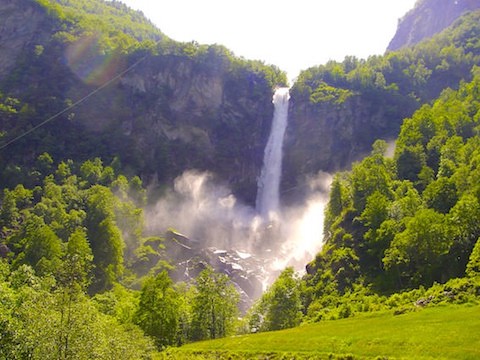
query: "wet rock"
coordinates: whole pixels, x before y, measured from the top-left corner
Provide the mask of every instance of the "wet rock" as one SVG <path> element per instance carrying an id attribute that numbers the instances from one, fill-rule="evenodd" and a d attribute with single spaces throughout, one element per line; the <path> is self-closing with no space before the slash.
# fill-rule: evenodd
<path id="1" fill-rule="evenodd" d="M 256 299 L 260 297 L 264 289 L 264 285 L 269 277 L 268 269 L 268 261 L 243 250 L 235 249 L 221 249 L 214 247 L 201 248 L 198 241 L 190 239 L 186 236 L 173 231 L 169 231 L 166 236 L 166 250 L 168 258 L 175 266 L 172 276 L 175 281 L 181 281 L 188 282 L 194 280 L 207 266 L 211 266 L 215 271 L 226 274 L 237 289 L 240 295 L 240 310 L 245 313 Z"/>

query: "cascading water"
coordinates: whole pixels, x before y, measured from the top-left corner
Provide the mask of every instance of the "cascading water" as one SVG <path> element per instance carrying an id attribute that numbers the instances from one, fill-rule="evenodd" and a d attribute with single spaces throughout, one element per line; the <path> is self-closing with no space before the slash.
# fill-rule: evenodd
<path id="1" fill-rule="evenodd" d="M 243 307 L 244 312 L 274 280 L 281 270 L 288 266 L 292 266 L 297 270 L 301 271 L 306 263 L 311 260 L 322 246 L 323 210 L 327 200 L 325 195 L 328 191 L 328 178 L 325 174 L 306 178 L 308 183 L 306 203 L 302 205 L 280 207 L 279 192 L 282 167 L 282 148 L 288 119 L 289 89 L 279 88 L 273 96 L 274 112 L 270 134 L 264 153 L 264 164 L 258 182 L 256 209 L 250 207 L 238 202 L 228 189 L 213 183 L 211 174 L 189 170 L 176 179 L 173 191 L 158 202 L 149 217 L 150 232 L 154 233 L 171 229 L 179 229 L 182 233 L 168 230 L 167 236 L 174 240 L 166 242 L 166 251 L 170 259 L 177 265 L 175 279 L 179 281 L 191 281 L 202 264 L 208 263 L 218 271 L 226 273 L 242 291 Z"/>
<path id="2" fill-rule="evenodd" d="M 289 96 L 289 88 L 278 88 L 273 96 L 274 110 L 274 115 L 270 135 L 265 149 L 263 166 L 260 177 L 258 181 L 258 186 L 256 204 L 256 210 L 263 219 L 269 219 L 278 214 L 280 202 L 279 197 L 280 182 L 282 167 L 282 155 L 283 141 L 288 119 Z"/>

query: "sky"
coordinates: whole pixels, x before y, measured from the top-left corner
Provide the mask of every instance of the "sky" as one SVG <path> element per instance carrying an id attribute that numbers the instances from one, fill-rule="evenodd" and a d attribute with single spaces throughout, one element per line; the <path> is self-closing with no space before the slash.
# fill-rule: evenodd
<path id="1" fill-rule="evenodd" d="M 261 60 L 268 64 L 272 64 L 287 72 L 289 78 L 294 79 L 301 70 L 333 60 L 342 61 L 348 54 L 364 59 L 371 55 L 382 55 L 395 33 L 398 21 L 404 14 L 414 6 L 416 0 L 254 0 L 120 0 L 132 8 L 142 11 L 162 32 L 174 40 L 186 42 L 193 41 L 203 44 L 221 44 L 233 51 L 235 55 L 254 60 Z"/>

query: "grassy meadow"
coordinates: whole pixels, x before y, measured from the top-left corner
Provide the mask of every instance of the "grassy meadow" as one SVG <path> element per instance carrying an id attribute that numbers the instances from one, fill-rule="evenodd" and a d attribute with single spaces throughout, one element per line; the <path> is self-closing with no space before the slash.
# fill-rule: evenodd
<path id="1" fill-rule="evenodd" d="M 400 315 L 394 315 L 390 312 L 372 313 L 346 319 L 320 322 L 282 331 L 253 334 L 195 343 L 161 353 L 163 358 L 168 359 L 331 359 L 480 359 L 480 305 L 454 306 L 449 305 L 423 309 Z"/>

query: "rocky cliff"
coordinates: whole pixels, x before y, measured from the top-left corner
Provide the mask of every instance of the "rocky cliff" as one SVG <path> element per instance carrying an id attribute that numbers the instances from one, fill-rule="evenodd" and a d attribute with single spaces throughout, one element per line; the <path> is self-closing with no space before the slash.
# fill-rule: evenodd
<path id="1" fill-rule="evenodd" d="M 445 88 L 457 88 L 461 81 L 469 81 L 480 62 L 480 47 L 477 40 L 480 35 L 480 11 L 467 13 L 450 27 L 431 39 L 426 39 L 415 46 L 388 52 L 383 56 L 373 56 L 365 60 L 348 57 L 342 62 L 332 62 L 305 70 L 299 76 L 291 91 L 291 104 L 286 138 L 282 188 L 286 199 L 292 194 L 298 195 L 308 184 L 308 178 L 320 171 L 335 171 L 348 169 L 353 162 L 360 159 L 371 151 L 371 147 L 376 139 L 391 140 L 396 138 L 403 120 L 413 114 L 416 109 L 438 97 Z M 438 6 L 439 10 L 447 2 L 440 1 Z M 426 0 L 416 6 L 427 5 Z"/>
<path id="2" fill-rule="evenodd" d="M 457 19 L 466 12 L 479 9 L 480 7 L 480 0 L 419 0 L 413 9 L 406 14 L 403 18 L 399 20 L 397 31 L 387 48 L 388 51 L 398 50 L 403 47 L 414 45 L 427 38 L 429 38 L 447 28 Z"/>
<path id="3" fill-rule="evenodd" d="M 285 83 L 285 75 L 276 68 L 234 57 L 225 47 L 177 43 L 163 36 L 154 29 L 144 35 L 148 22 L 137 14 L 125 11 L 120 3 L 98 1 L 84 14 L 78 8 L 78 1 L 0 0 L 0 99 L 8 97 L 17 99 L 19 104 L 11 120 L 0 125 L 6 140 L 10 140 L 87 96 L 86 100 L 52 120 L 28 136 L 7 147 L 0 157 L 4 169 L 11 161 L 27 165 L 46 150 L 58 161 L 66 158 L 83 159 L 97 156 L 108 162 L 117 157 L 126 171 L 140 175 L 147 181 L 169 182 L 184 171 L 193 168 L 216 173 L 220 181 L 228 182 L 236 193 L 248 202 L 254 203 L 257 177 L 262 164 L 263 148 L 266 142 L 273 113 L 272 97 L 274 85 Z M 122 14 L 131 22 L 124 25 L 122 17 L 113 17 L 113 12 Z M 116 74 L 123 74 L 117 80 L 108 83 Z M 112 27 L 111 18 L 121 24 Z M 133 27 L 119 32 L 118 27 Z"/>
<path id="4" fill-rule="evenodd" d="M 0 167 L 7 169 L 0 181 L 5 187 L 15 184 L 15 174 L 24 170 L 43 152 L 48 152 L 58 161 L 69 158 L 81 160 L 99 156 L 108 164 L 117 156 L 126 172 L 140 175 L 149 182 L 168 183 L 184 171 L 190 169 L 212 171 L 245 201 L 253 205 L 256 194 L 256 185 L 273 114 L 272 95 L 275 85 L 285 83 L 285 75 L 275 67 L 237 58 L 222 46 L 206 46 L 193 43 L 181 44 L 168 39 L 138 14 L 126 11 L 119 2 L 93 1 L 85 3 L 72 0 L 0 0 L 0 106 L 3 99 L 13 98 L 17 100 L 15 108 L 0 125 L 1 141 L 5 143 L 60 113 L 58 117 L 4 149 L 0 155 Z M 478 63 L 476 43 L 478 20 L 474 18 L 464 22 L 462 32 L 426 46 L 402 50 L 366 60 L 346 59 L 344 63 L 332 63 L 313 71 L 306 70 L 292 89 L 290 122 L 285 139 L 283 193 L 292 194 L 291 189 L 301 187 L 307 177 L 319 171 L 333 171 L 346 168 L 369 151 L 373 140 L 395 138 L 403 118 L 411 115 L 421 104 L 433 100 L 446 86 L 454 87 L 463 79 L 468 79 L 472 66 Z M 455 5 L 442 0 L 436 7 L 427 1 L 418 2 L 416 9 L 440 9 L 453 16 L 453 10 L 475 5 L 477 1 L 458 1 Z M 67 111 L 62 111 L 93 92 L 92 96 Z M 415 23 L 410 23 L 410 31 L 416 34 Z M 108 83 L 117 74 L 123 75 Z"/>
<path id="5" fill-rule="evenodd" d="M 375 95 L 357 92 L 341 103 L 330 101 L 314 102 L 308 101 L 293 89 L 292 94 L 289 121 L 285 143 L 284 170 L 282 188 L 286 199 L 292 193 L 296 198 L 308 189 L 308 179 L 319 171 L 334 172 L 350 168 L 352 162 L 360 160 L 365 156 L 370 153 L 372 144 L 375 139 L 393 140 L 403 118 L 409 116 L 417 106 L 415 101 L 405 99 L 400 103 L 394 104 L 387 94 L 379 94 Z"/>
<path id="6" fill-rule="evenodd" d="M 230 184 L 237 194 L 250 203 L 255 200 L 256 180 L 262 165 L 263 151 L 273 114 L 272 95 L 273 90 L 262 74 L 243 70 L 239 73 L 232 71 L 230 61 L 211 47 L 208 61 L 204 62 L 194 59 L 175 56 L 161 56 L 148 58 L 143 65 L 123 78 L 120 84 L 127 95 L 131 116 L 121 123 L 124 134 L 134 142 L 133 148 L 152 162 L 157 164 L 159 178 L 173 178 L 186 169 L 194 169 L 211 171 Z"/>

